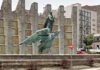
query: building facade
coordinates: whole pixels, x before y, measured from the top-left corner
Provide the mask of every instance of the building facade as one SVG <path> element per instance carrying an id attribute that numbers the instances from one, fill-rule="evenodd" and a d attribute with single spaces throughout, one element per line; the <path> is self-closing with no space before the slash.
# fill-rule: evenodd
<path id="1" fill-rule="evenodd" d="M 52 11 L 52 8 L 50 4 L 47 4 L 44 9 L 44 12 L 40 14 L 38 12 L 38 3 L 32 3 L 30 10 L 26 10 L 25 7 L 25 0 L 19 0 L 18 4 L 15 11 L 12 11 L 11 6 L 12 8 L 11 4 L 12 6 L 12 0 L 3 0 L 3 1 L 0 12 L 0 54 L 38 54 L 38 49 L 37 47 L 38 43 L 37 43 L 30 45 L 24 44 L 19 46 L 18 44 L 33 33 L 37 30 L 40 29 L 42 29 L 44 25 L 46 19 L 50 11 Z M 67 46 L 66 46 L 64 41 L 66 40 L 65 35 L 65 31 L 67 31 L 67 27 L 69 27 L 64 25 L 67 23 L 67 22 L 64 15 L 64 7 L 62 4 L 58 9 L 56 14 L 58 15 L 55 18 L 55 22 L 53 28 L 53 32 L 58 31 L 60 31 L 59 35 L 53 42 L 51 49 L 51 54 L 67 54 Z"/>
<path id="2" fill-rule="evenodd" d="M 51 54 L 68 54 L 72 52 L 72 53 L 76 53 L 78 48 L 79 48 L 82 42 L 81 42 L 85 35 L 88 34 L 93 33 L 93 35 L 96 31 L 96 12 L 88 10 L 83 9 L 80 4 L 74 4 L 70 6 L 64 8 L 63 4 L 62 6 L 61 4 L 58 9 L 54 11 L 52 9 L 51 5 L 49 4 L 46 5 L 44 9 L 44 12 L 40 14 L 38 12 L 38 3 L 32 3 L 30 10 L 26 10 L 25 7 L 25 0 L 19 0 L 18 4 L 15 11 L 12 11 L 11 7 L 12 3 L 12 1 L 10 0 L 3 0 L 3 1 L 0 12 L 0 53 L 3 54 L 38 54 L 38 43 L 37 43 L 30 45 L 24 44 L 19 46 L 18 44 L 37 30 L 42 29 L 46 19 L 50 11 L 53 11 L 53 15 L 55 16 L 55 20 L 53 28 L 53 32 L 58 31 L 60 31 L 59 36 L 54 39 L 52 46 L 50 49 L 51 50 Z M 81 14 L 85 12 L 85 13 L 89 13 L 87 15 L 86 17 L 85 14 Z M 73 46 L 73 50 L 72 50 L 68 47 Z M 90 13 L 90 16 L 87 16 L 89 15 Z"/>
<path id="3" fill-rule="evenodd" d="M 97 32 L 97 13 L 96 12 L 84 9 L 81 9 L 80 14 L 80 47 L 84 46 L 83 39 L 84 41 L 84 37 L 90 34 L 96 34 Z"/>
<path id="4" fill-rule="evenodd" d="M 72 38 L 72 42 L 75 48 L 74 49 L 75 52 L 74 53 L 79 49 L 77 48 L 83 48 L 85 46 L 83 41 L 85 36 L 89 34 L 96 34 L 97 32 L 97 13 L 94 11 L 89 10 L 82 8 L 81 4 L 77 3 L 66 7 L 65 8 L 65 12 L 66 10 L 65 16 L 66 18 L 70 18 L 71 19 L 72 27 L 72 36 L 73 34 Z"/>
<path id="5" fill-rule="evenodd" d="M 100 19 L 99 21 L 100 17 L 100 5 L 96 5 L 92 6 L 87 5 L 82 7 L 82 8 L 89 10 L 91 10 L 97 12 L 97 32 L 99 35 L 100 31 Z"/>
<path id="6" fill-rule="evenodd" d="M 94 39 L 93 46 L 92 44 L 93 49 L 100 49 L 100 34 L 94 34 Z"/>

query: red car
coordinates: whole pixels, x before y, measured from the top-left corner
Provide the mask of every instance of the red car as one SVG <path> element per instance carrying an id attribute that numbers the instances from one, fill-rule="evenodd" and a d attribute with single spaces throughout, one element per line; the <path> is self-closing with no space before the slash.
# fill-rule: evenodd
<path id="1" fill-rule="evenodd" d="M 77 54 L 88 54 L 84 51 L 77 51 Z"/>

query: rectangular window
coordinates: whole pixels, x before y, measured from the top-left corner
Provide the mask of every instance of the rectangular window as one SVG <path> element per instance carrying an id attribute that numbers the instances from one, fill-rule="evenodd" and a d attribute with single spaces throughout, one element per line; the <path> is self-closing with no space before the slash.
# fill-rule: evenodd
<path id="1" fill-rule="evenodd" d="M 17 29 L 18 27 L 18 23 L 15 21 L 11 22 L 13 23 L 12 26 L 13 28 Z"/>
<path id="2" fill-rule="evenodd" d="M 65 28 L 66 32 L 72 32 L 72 26 L 66 26 Z"/>
<path id="3" fill-rule="evenodd" d="M 100 49 L 100 46 L 98 45 L 97 44 L 97 48 Z"/>
<path id="4" fill-rule="evenodd" d="M 30 36 L 31 34 L 31 30 L 26 30 L 25 33 L 26 36 Z"/>
<path id="5" fill-rule="evenodd" d="M 31 29 L 31 24 L 30 23 L 26 23 L 26 29 Z"/>
<path id="6" fill-rule="evenodd" d="M 18 44 L 19 42 L 18 36 L 13 36 L 12 40 L 13 38 L 13 44 Z"/>
<path id="7" fill-rule="evenodd" d="M 12 29 L 12 34 L 15 35 L 16 29 Z"/>
<path id="8" fill-rule="evenodd" d="M 4 28 L 2 27 L 0 27 L 0 34 L 4 34 Z"/>
<path id="9" fill-rule="evenodd" d="M 0 27 L 4 27 L 3 23 L 0 21 Z"/>
<path id="10" fill-rule="evenodd" d="M 4 35 L 0 35 L 0 44 L 5 44 L 5 36 Z"/>
<path id="11" fill-rule="evenodd" d="M 16 46 L 12 47 L 13 51 L 13 54 L 18 54 L 19 52 L 19 48 L 16 44 Z"/>
<path id="12" fill-rule="evenodd" d="M 67 40 L 68 39 L 72 39 L 72 33 L 71 32 L 67 32 L 66 35 Z"/>
<path id="13" fill-rule="evenodd" d="M 26 50 L 27 55 L 28 54 L 32 54 L 32 46 L 30 45 L 31 46 L 27 45 Z"/>
<path id="14" fill-rule="evenodd" d="M 18 29 L 19 28 L 15 29 L 15 35 L 18 35 Z"/>
<path id="15" fill-rule="evenodd" d="M 57 38 L 55 38 L 53 42 L 53 46 L 59 47 L 59 39 Z"/>
<path id="16" fill-rule="evenodd" d="M 69 47 L 72 43 L 72 39 L 67 39 L 67 44 Z"/>
<path id="17" fill-rule="evenodd" d="M 5 45 L 0 45 L 0 54 L 5 54 Z"/>

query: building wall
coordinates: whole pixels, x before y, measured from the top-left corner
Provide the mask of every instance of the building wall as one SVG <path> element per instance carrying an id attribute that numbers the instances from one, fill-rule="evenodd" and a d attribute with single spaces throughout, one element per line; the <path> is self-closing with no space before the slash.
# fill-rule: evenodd
<path id="1" fill-rule="evenodd" d="M 80 14 L 80 47 L 84 46 L 83 47 L 85 46 L 83 42 L 85 36 L 89 34 L 96 34 L 97 32 L 97 13 L 93 11 L 84 9 L 81 9 Z"/>
<path id="2" fill-rule="evenodd" d="M 7 8 L 6 12 L 10 11 L 8 9 L 7 5 L 8 6 L 9 5 L 7 0 L 4 0 L 0 11 L 0 54 L 9 54 L 7 53 L 12 54 L 37 54 L 39 53 L 33 50 L 39 50 L 38 49 L 38 47 L 37 49 L 35 45 L 35 49 L 34 49 L 34 45 L 27 45 L 25 44 L 21 46 L 18 46 L 18 44 L 33 33 L 37 30 L 42 29 L 48 14 L 50 10 L 52 10 L 51 6 L 50 4 L 46 5 L 43 13 L 39 14 L 38 13 L 38 4 L 36 3 L 32 3 L 30 10 L 25 10 L 25 4 L 24 0 L 19 0 L 18 4 L 15 11 L 11 11 L 12 15 L 11 13 L 12 19 L 10 19 L 9 20 L 6 16 L 4 7 L 6 7 Z M 71 37 L 72 31 L 72 27 L 70 23 L 71 23 L 70 19 L 66 19 L 64 15 L 64 8 L 61 4 L 61 6 L 59 6 L 58 10 L 56 10 L 57 13 L 55 14 L 53 13 L 55 16 L 56 14 L 55 21 L 53 28 L 53 31 L 61 31 L 60 35 L 54 39 L 51 49 L 51 53 L 54 54 L 59 54 L 60 51 L 60 54 L 67 54 L 68 52 L 68 48 L 69 44 L 72 40 L 72 35 Z M 3 24 L 7 24 L 5 23 L 6 21 L 9 26 L 10 22 L 13 24 L 7 28 L 10 28 L 12 30 L 10 34 L 10 31 L 6 33 L 6 31 L 5 26 L 6 28 L 8 27 Z M 12 47 L 8 47 L 7 43 L 8 44 L 10 44 L 9 40 L 11 40 Z M 4 18 L 5 16 L 7 19 L 4 20 Z M 11 2 L 9 2 L 10 4 L 11 6 Z M 7 39 L 7 40 L 5 39 L 6 37 Z M 8 17 L 10 18 L 10 16 Z M 10 21 L 7 21 L 8 20 Z"/>
<path id="3" fill-rule="evenodd" d="M 98 30 L 97 25 L 98 25 L 97 22 L 97 13 L 93 11 L 91 11 L 91 33 L 93 34 L 97 34 L 98 33 L 97 30 Z"/>
<path id="4" fill-rule="evenodd" d="M 2 11 L 0 11 L 0 53 L 3 54 L 5 53 L 5 41 L 4 28 L 3 20 L 2 16 L 3 18 Z"/>
<path id="5" fill-rule="evenodd" d="M 65 41 L 64 40 L 65 44 L 65 50 L 64 48 L 65 52 L 65 53 L 69 53 L 70 55 L 70 50 L 69 46 L 71 46 L 72 42 L 72 27 L 71 18 L 66 18 L 66 20 L 64 26 L 64 31 L 65 31 L 64 35 Z"/>
<path id="6" fill-rule="evenodd" d="M 100 34 L 94 34 L 94 41 L 92 45 L 93 49 L 100 49 Z"/>
<path id="7" fill-rule="evenodd" d="M 72 38 L 71 36 L 72 40 L 70 44 L 72 43 L 72 44 L 74 48 L 72 53 L 76 53 L 77 49 L 79 46 L 79 22 L 80 24 L 79 19 L 79 14 L 80 10 L 79 12 L 80 8 L 80 4 L 75 4 L 65 7 L 65 16 L 66 18 L 70 18 L 71 29 L 73 30 L 71 30 L 72 34 Z M 69 14 L 69 15 L 68 16 L 68 14 Z"/>
<path id="8" fill-rule="evenodd" d="M 11 7 L 11 1 L 5 0 L 4 0 L 0 11 L 0 53 L 3 54 L 21 54 L 38 54 L 37 50 L 39 49 L 36 46 L 39 44 L 37 43 L 31 45 L 27 45 L 25 44 L 21 46 L 18 46 L 18 44 L 33 33 L 37 30 L 42 29 L 49 12 L 50 11 L 52 11 L 52 8 L 50 4 L 47 4 L 44 9 L 44 12 L 40 14 L 38 14 L 38 4 L 36 3 L 32 3 L 30 10 L 25 10 L 25 4 L 24 0 L 19 0 L 18 4 L 15 11 L 11 11 L 11 8 L 10 10 L 7 8 Z M 59 6 L 58 10 L 52 12 L 55 16 L 55 22 L 53 28 L 53 32 L 56 31 L 60 31 L 60 32 L 59 36 L 54 39 L 51 49 L 50 49 L 52 54 L 66 54 L 71 53 L 69 46 L 73 45 L 74 49 L 73 48 L 73 53 L 76 53 L 78 46 L 79 48 L 80 42 L 80 35 L 81 37 L 80 30 L 80 10 L 85 10 L 83 9 L 82 9 L 80 4 L 74 4 L 72 5 L 64 8 L 64 6 Z M 94 24 L 97 22 L 95 16 L 96 18 L 96 13 L 91 11 L 89 12 L 94 13 L 91 16 L 91 27 L 90 32 L 92 33 L 96 32 L 96 26 L 98 25 Z M 10 14 L 7 13 L 8 11 Z M 11 17 L 9 16 L 10 15 L 11 15 Z M 10 3 L 10 7 L 9 5 Z M 87 11 L 86 9 L 85 11 Z M 12 18 L 10 19 L 8 18 Z M 7 9 L 4 9 L 5 8 Z"/>
<path id="9" fill-rule="evenodd" d="M 63 9 L 65 9 L 65 14 L 64 14 L 66 18 L 71 18 L 72 16 L 71 17 L 72 13 L 73 9 L 72 11 L 73 5 L 68 5 L 70 6 L 67 6 Z"/>
<path id="10" fill-rule="evenodd" d="M 90 10 L 91 10 L 95 12 L 97 12 L 97 14 L 94 14 L 94 16 L 97 15 L 97 21 L 96 19 L 97 25 L 96 23 L 97 27 L 97 33 L 100 33 L 100 19 L 99 21 L 100 17 L 100 5 L 89 6 L 87 5 L 82 7 L 85 9 Z"/>
<path id="11" fill-rule="evenodd" d="M 84 47 L 84 45 L 83 41 L 85 36 L 89 34 L 91 34 L 91 12 L 84 9 L 81 9 L 80 14 L 80 47 Z"/>
<path id="12" fill-rule="evenodd" d="M 69 6 L 65 7 L 65 17 L 68 18 L 70 17 L 72 25 L 72 34 L 73 34 L 72 38 L 72 42 L 74 46 L 74 54 L 76 52 L 79 47 L 84 47 L 84 45 L 83 41 L 85 36 L 89 34 L 93 34 L 97 33 L 97 12 L 89 10 L 82 8 L 81 4 L 77 3 L 75 4 L 73 4 Z"/>

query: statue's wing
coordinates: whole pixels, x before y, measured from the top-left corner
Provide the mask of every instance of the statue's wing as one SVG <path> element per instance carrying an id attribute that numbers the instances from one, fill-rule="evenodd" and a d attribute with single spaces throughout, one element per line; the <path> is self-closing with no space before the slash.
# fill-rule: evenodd
<path id="1" fill-rule="evenodd" d="M 42 29 L 37 31 L 38 36 L 41 41 L 43 41 L 47 39 L 49 35 L 48 32 L 49 34 L 49 28 L 44 28 Z"/>
<path id="2" fill-rule="evenodd" d="M 44 28 L 44 29 L 37 30 L 37 31 L 27 38 L 18 45 L 25 44 L 32 44 L 32 41 L 34 43 L 45 38 L 49 31 L 49 29 L 48 28 Z"/>
<path id="3" fill-rule="evenodd" d="M 19 45 L 26 44 L 32 44 L 33 41 L 34 43 L 38 40 L 39 40 L 37 33 L 35 33 L 33 34 L 21 42 Z"/>
<path id="4" fill-rule="evenodd" d="M 56 31 L 58 32 L 53 32 L 49 35 L 52 35 L 50 36 L 52 41 L 57 35 L 58 37 L 58 35 L 60 31 Z"/>
<path id="5" fill-rule="evenodd" d="M 41 42 L 41 44 L 37 47 L 39 48 L 39 52 L 43 52 L 43 50 L 48 49 L 52 46 L 53 39 L 57 36 L 58 36 L 59 32 L 58 30 L 57 32 L 53 32 L 49 34 L 49 36 L 45 39 L 43 40 L 42 38 L 43 42 Z"/>

